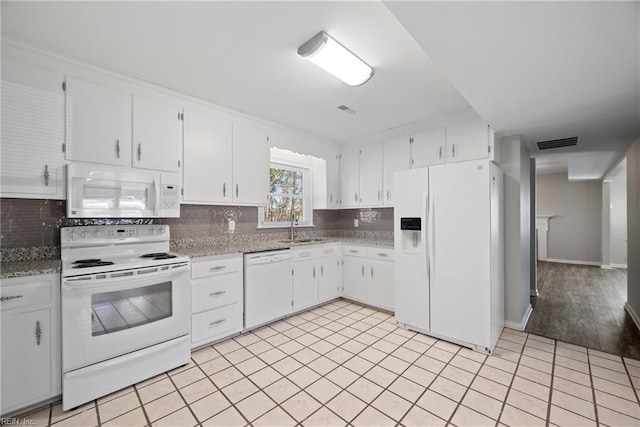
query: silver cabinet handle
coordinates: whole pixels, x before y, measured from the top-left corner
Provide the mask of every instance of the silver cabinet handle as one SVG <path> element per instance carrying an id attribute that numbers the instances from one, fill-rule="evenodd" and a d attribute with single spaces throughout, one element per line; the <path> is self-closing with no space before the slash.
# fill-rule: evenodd
<path id="1" fill-rule="evenodd" d="M 363 277 L 365 273 L 364 272 L 364 265 L 363 264 L 361 270 L 361 274 Z"/>
<path id="2" fill-rule="evenodd" d="M 240 185 L 236 184 L 236 197 L 240 196 L 239 195 L 239 186 Z"/>
<path id="3" fill-rule="evenodd" d="M 439 159 L 443 158 L 442 157 L 442 146 L 439 146 Z"/>
<path id="4" fill-rule="evenodd" d="M 223 183 L 223 197 L 226 197 L 226 183 Z"/>
<path id="5" fill-rule="evenodd" d="M 333 195 L 334 194 L 330 193 L 330 201 L 332 204 L 333 200 Z"/>
<path id="6" fill-rule="evenodd" d="M 390 200 L 390 191 L 388 188 L 386 194 L 387 200 Z"/>
<path id="7" fill-rule="evenodd" d="M 35 335 L 37 344 L 39 346 L 41 342 L 41 337 L 42 333 L 40 323 L 38 320 L 36 323 Z"/>
<path id="8" fill-rule="evenodd" d="M 13 296 L 4 296 L 0 297 L 0 301 L 2 302 L 9 301 L 14 299 L 18 299 L 23 297 L 23 295 L 17 295 Z"/>
<path id="9" fill-rule="evenodd" d="M 216 291 L 218 292 L 213 292 L 209 294 L 209 296 L 214 297 L 220 296 L 226 294 L 226 291 Z"/>
<path id="10" fill-rule="evenodd" d="M 372 279 L 374 276 L 374 270 L 372 265 L 371 267 L 371 271 L 370 273 Z"/>
<path id="11" fill-rule="evenodd" d="M 116 141 L 115 148 L 116 154 L 116 158 L 120 158 L 120 143 L 118 138 Z"/>
<path id="12" fill-rule="evenodd" d="M 378 190 L 377 195 L 377 200 L 380 201 L 381 197 L 381 192 L 382 191 Z"/>
<path id="13" fill-rule="evenodd" d="M 210 323 L 209 324 L 210 327 L 215 326 L 216 326 L 225 322 L 227 320 L 225 319 L 220 319 Z"/>
<path id="14" fill-rule="evenodd" d="M 46 164 L 45 164 L 43 177 L 44 177 L 45 186 L 48 186 L 49 184 L 49 177 L 50 177 L 48 165 Z"/>
<path id="15" fill-rule="evenodd" d="M 455 159 L 455 144 L 452 144 L 452 154 Z"/>
<path id="16" fill-rule="evenodd" d="M 313 278 L 317 277 L 316 276 L 316 268 L 314 265 L 313 270 Z"/>
<path id="17" fill-rule="evenodd" d="M 138 144 L 137 153 L 138 157 L 138 161 L 141 161 L 141 157 L 142 153 L 141 143 Z"/>
<path id="18" fill-rule="evenodd" d="M 390 256 L 386 253 L 377 253 L 376 255 L 383 257 L 387 257 Z"/>
<path id="19" fill-rule="evenodd" d="M 347 252 L 354 253 L 358 253 L 358 251 L 357 250 L 353 250 L 351 249 Z"/>
<path id="20" fill-rule="evenodd" d="M 217 271 L 222 270 L 226 268 L 226 266 L 215 266 L 217 267 L 213 267 L 209 268 L 209 271 Z"/>
<path id="21" fill-rule="evenodd" d="M 323 277 L 324 273 L 323 265 L 321 265 L 321 277 Z"/>
<path id="22" fill-rule="evenodd" d="M 354 201 L 357 202 L 358 200 L 357 192 L 355 192 L 354 195 Z"/>

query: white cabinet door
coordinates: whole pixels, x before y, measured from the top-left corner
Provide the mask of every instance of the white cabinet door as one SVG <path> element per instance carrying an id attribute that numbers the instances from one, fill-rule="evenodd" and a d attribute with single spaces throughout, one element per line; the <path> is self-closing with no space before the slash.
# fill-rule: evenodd
<path id="1" fill-rule="evenodd" d="M 369 283 L 368 290 L 368 302 L 373 305 L 380 307 L 386 308 L 393 311 L 395 306 L 394 303 L 394 263 L 390 261 L 383 261 L 371 259 L 368 262 Z"/>
<path id="2" fill-rule="evenodd" d="M 133 95 L 133 166 L 139 168 L 172 172 L 178 172 L 181 155 L 182 139 L 182 133 L 181 108 L 170 104 L 149 99 L 138 95 Z"/>
<path id="3" fill-rule="evenodd" d="M 327 191 L 327 207 L 334 209 L 340 207 L 341 203 L 341 191 L 340 168 L 340 160 L 337 154 L 335 158 L 327 159 L 326 169 Z"/>
<path id="4" fill-rule="evenodd" d="M 0 150 L 1 167 L 0 172 L 2 197 L 24 197 L 65 199 L 64 166 L 64 94 L 61 87 L 62 77 L 45 70 L 3 58 L 2 65 L 1 139 Z"/>
<path id="5" fill-rule="evenodd" d="M 298 261 L 294 262 L 293 267 L 294 272 L 293 277 L 293 310 L 296 311 L 306 308 L 318 303 L 318 280 L 320 272 L 315 259 L 310 259 L 303 261 Z"/>
<path id="6" fill-rule="evenodd" d="M 73 77 L 66 76 L 66 156 L 67 160 L 81 161 L 121 166 L 131 166 L 131 93 L 112 88 Z"/>
<path id="7" fill-rule="evenodd" d="M 359 189 L 360 184 L 359 163 L 360 157 L 359 148 L 345 149 L 341 154 L 340 168 L 341 180 L 341 207 L 358 207 L 360 198 Z"/>
<path id="8" fill-rule="evenodd" d="M 431 166 L 445 163 L 446 159 L 445 134 L 445 127 L 438 127 L 415 134 L 412 138 L 411 149 L 411 168 L 418 168 Z"/>
<path id="9" fill-rule="evenodd" d="M 319 301 L 321 302 L 336 298 L 339 296 L 340 277 L 340 268 L 339 263 L 340 263 L 338 255 L 321 257 L 319 261 L 320 271 L 320 275 L 318 289 Z"/>
<path id="10" fill-rule="evenodd" d="M 366 262 L 366 258 L 347 256 L 343 256 L 342 276 L 343 292 L 343 296 L 366 302 L 367 298 L 367 276 L 365 276 Z"/>
<path id="11" fill-rule="evenodd" d="M 11 314 L 3 314 L 1 318 L 1 331 L 2 335 L 1 358 L 0 364 L 2 373 L 1 382 L 2 404 L 2 412 L 10 408 L 15 409 L 50 397 L 52 387 L 51 354 L 52 339 L 51 334 L 51 312 L 48 308 L 41 310 Z"/>
<path id="12" fill-rule="evenodd" d="M 383 202 L 382 197 L 382 191 L 383 181 L 382 172 L 383 156 L 382 143 L 378 143 L 364 146 L 360 148 L 360 205 L 368 207 L 375 206 L 382 206 Z"/>
<path id="13" fill-rule="evenodd" d="M 215 117 L 211 113 L 204 110 L 185 110 L 184 116 L 183 171 L 183 201 L 189 203 L 230 203 L 232 199 L 232 123 Z"/>
<path id="14" fill-rule="evenodd" d="M 446 133 L 447 157 L 447 162 L 457 162 L 477 159 L 488 158 L 489 154 L 489 128 L 486 122 L 481 119 L 475 119 L 447 126 Z"/>
<path id="15" fill-rule="evenodd" d="M 393 206 L 393 177 L 395 172 L 408 169 L 410 168 L 410 145 L 408 139 L 406 137 L 388 141 L 383 144 L 383 202 L 384 206 Z"/>
<path id="16" fill-rule="evenodd" d="M 267 132 L 247 125 L 234 123 L 233 128 L 233 178 L 232 197 L 234 203 L 250 205 L 266 205 L 269 187 L 270 153 Z"/>

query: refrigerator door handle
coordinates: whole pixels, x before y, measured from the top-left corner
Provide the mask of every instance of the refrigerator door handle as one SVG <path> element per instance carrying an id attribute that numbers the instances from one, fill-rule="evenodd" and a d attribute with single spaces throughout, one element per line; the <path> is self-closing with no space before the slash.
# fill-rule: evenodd
<path id="1" fill-rule="evenodd" d="M 430 249 L 428 243 L 429 232 L 427 230 L 429 222 L 429 203 L 430 201 L 429 192 L 425 192 L 423 195 L 423 206 L 425 210 L 425 224 L 422 228 L 421 235 L 422 233 L 422 243 L 424 246 L 426 262 L 426 269 L 427 279 L 430 280 Z"/>
<path id="2" fill-rule="evenodd" d="M 436 263 L 435 251 L 435 198 L 430 196 L 429 203 L 429 210 L 427 219 L 428 237 L 427 244 L 425 245 L 429 248 L 427 250 L 429 262 L 429 272 L 428 270 L 430 284 L 432 282 L 432 278 L 431 271 L 435 277 L 435 261 Z"/>

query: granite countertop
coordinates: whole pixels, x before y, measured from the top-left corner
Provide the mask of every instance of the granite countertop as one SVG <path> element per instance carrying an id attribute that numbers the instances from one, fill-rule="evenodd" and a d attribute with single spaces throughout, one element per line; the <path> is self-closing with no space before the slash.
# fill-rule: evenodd
<path id="1" fill-rule="evenodd" d="M 43 260 L 15 261 L 5 262 L 0 263 L 0 279 L 4 279 L 20 277 L 59 273 L 61 270 L 61 261 L 58 259 L 45 259 Z"/>
<path id="2" fill-rule="evenodd" d="M 239 253 L 251 253 L 275 250 L 285 250 L 294 247 L 332 243 L 348 243 L 366 245 L 372 245 L 390 248 L 393 248 L 393 241 L 369 238 L 343 237 L 328 237 L 317 239 L 307 242 L 296 242 L 294 243 L 276 240 L 272 240 L 245 242 L 234 242 L 216 245 L 176 248 L 175 251 L 193 258 Z"/>
<path id="3" fill-rule="evenodd" d="M 247 241 L 208 245 L 196 245 L 192 247 L 184 247 L 172 248 L 172 251 L 194 258 L 231 254 L 253 253 L 274 250 L 280 250 L 307 245 L 313 245 L 329 243 L 348 243 L 366 245 L 374 245 L 393 249 L 393 240 L 356 237 L 327 237 L 306 242 L 297 242 L 293 243 L 276 240 L 265 240 Z M 60 273 L 61 269 L 61 259 L 43 259 L 41 260 L 15 261 L 1 262 L 0 267 L 0 279 Z"/>

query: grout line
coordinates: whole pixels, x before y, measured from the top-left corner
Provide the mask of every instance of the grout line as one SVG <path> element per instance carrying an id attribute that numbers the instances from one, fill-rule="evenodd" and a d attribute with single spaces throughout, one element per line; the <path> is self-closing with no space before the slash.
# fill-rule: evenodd
<path id="1" fill-rule="evenodd" d="M 552 404 L 553 386 L 555 374 L 555 364 L 557 344 L 557 341 L 554 341 L 554 350 L 552 368 L 551 377 L 551 381 L 549 387 L 549 393 L 547 409 L 546 419 L 545 423 L 547 427 L 550 425 L 550 417 Z"/>
<path id="2" fill-rule="evenodd" d="M 140 403 L 140 407 L 142 408 L 143 414 L 147 422 L 147 426 L 151 426 L 152 425 L 148 415 L 146 411 L 144 403 L 143 403 L 139 394 L 137 384 L 133 384 L 134 391 Z"/>
<path id="3" fill-rule="evenodd" d="M 600 425 L 599 421 L 598 412 L 598 407 L 596 399 L 595 386 L 593 380 L 592 372 L 591 367 L 591 356 L 589 352 L 587 350 L 587 363 L 589 371 L 589 377 L 592 394 L 595 419 L 596 425 Z"/>
<path id="4" fill-rule="evenodd" d="M 172 376 L 168 375 L 170 381 L 180 397 L 181 398 L 192 415 L 197 422 L 197 425 L 200 426 L 201 424 L 198 418 L 192 409 L 190 405 L 180 391 L 180 390 L 175 383 Z M 182 408 L 177 409 L 177 410 L 163 416 L 160 419 L 168 417 L 168 416 L 181 410 Z M 191 361 L 193 361 L 194 365 L 199 368 L 198 364 L 190 358 Z M 184 386 L 184 388 L 198 381 L 198 380 Z M 185 372 L 193 368 L 189 368 L 182 371 L 179 373 Z"/>
<path id="5" fill-rule="evenodd" d="M 98 423 L 98 427 L 101 427 L 101 422 L 99 410 L 98 405 L 98 401 L 96 398 L 94 401 L 94 405 L 96 413 L 96 415 Z"/>
<path id="6" fill-rule="evenodd" d="M 504 397 L 496 425 L 500 423 L 505 407 L 506 407 L 508 398 L 513 386 L 513 384 L 517 376 L 517 372 L 520 365 L 520 361 L 521 361 L 526 344 L 529 339 L 529 334 L 525 332 L 527 335 L 524 340 L 517 362 L 513 362 L 516 366 L 509 384 L 507 387 L 507 391 Z M 525 411 L 522 408 L 516 408 Z M 547 415 L 547 421 L 548 419 L 548 413 Z"/>

